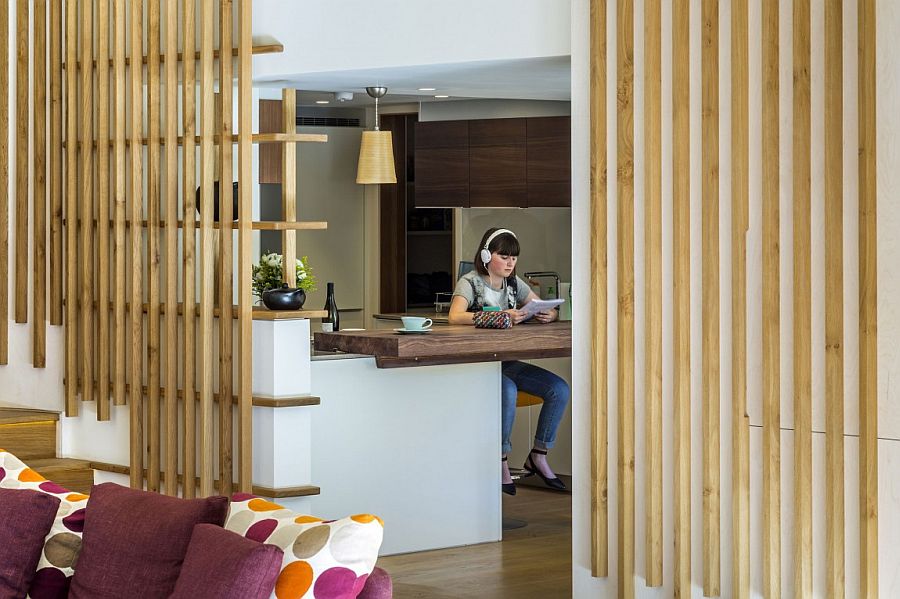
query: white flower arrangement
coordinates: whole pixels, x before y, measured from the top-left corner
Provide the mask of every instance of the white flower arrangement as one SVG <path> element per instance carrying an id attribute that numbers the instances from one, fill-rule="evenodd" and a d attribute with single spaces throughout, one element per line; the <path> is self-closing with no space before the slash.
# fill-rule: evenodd
<path id="1" fill-rule="evenodd" d="M 254 295 L 261 298 L 264 291 L 283 287 L 284 281 L 282 274 L 283 255 L 272 252 L 261 255 L 258 265 L 252 265 L 252 284 Z M 296 260 L 296 269 L 297 287 L 307 292 L 316 291 L 316 280 L 309 265 L 309 258 L 305 256 Z"/>

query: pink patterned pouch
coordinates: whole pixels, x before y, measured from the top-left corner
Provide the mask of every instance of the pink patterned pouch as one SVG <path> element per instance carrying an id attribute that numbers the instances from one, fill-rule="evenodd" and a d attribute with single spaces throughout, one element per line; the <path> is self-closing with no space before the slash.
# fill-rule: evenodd
<path id="1" fill-rule="evenodd" d="M 512 320 L 510 314 L 506 312 L 490 311 L 482 311 L 474 313 L 473 321 L 476 328 L 501 329 L 512 328 Z"/>

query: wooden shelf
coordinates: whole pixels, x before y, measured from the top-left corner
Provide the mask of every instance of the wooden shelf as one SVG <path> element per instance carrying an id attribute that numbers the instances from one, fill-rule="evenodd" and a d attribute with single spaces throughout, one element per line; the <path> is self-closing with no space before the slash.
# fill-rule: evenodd
<path id="1" fill-rule="evenodd" d="M 326 230 L 328 225 L 327 221 L 252 221 L 251 226 L 251 230 L 268 231 L 309 230 Z M 240 228 L 240 221 L 233 221 L 230 228 L 236 230 Z M 158 225 L 159 229 L 163 229 L 167 228 L 167 222 L 161 219 Z M 184 221 L 178 220 L 176 227 L 180 229 L 184 229 Z M 222 228 L 219 222 L 213 222 L 213 228 L 217 230 Z M 195 222 L 195 229 L 199 231 L 200 227 L 199 217 Z M 140 222 L 143 228 L 148 228 L 148 221 L 144 220 Z M 115 222 L 110 219 L 109 226 L 115 228 Z M 131 227 L 131 223 L 127 221 L 125 223 L 126 230 Z M 97 227 L 97 221 L 96 219 L 91 222 L 93 227 Z M 81 221 L 79 221 L 77 226 L 81 227 Z M 66 225 L 66 219 L 63 219 L 63 224 Z"/>
<path id="2" fill-rule="evenodd" d="M 282 53 L 284 49 L 283 45 L 279 43 L 274 43 L 270 44 L 253 45 L 252 52 L 253 55 L 258 55 Z M 184 62 L 184 56 L 182 52 L 177 53 L 177 62 Z M 232 57 L 239 57 L 239 48 L 232 48 Z M 220 50 L 213 50 L 213 59 L 216 60 L 220 57 Z M 201 61 L 201 54 L 199 51 L 194 54 L 195 61 Z M 126 56 L 125 61 L 126 66 L 131 66 L 131 58 Z M 148 56 L 142 56 L 142 64 L 148 64 Z M 165 54 L 161 54 L 159 57 L 161 64 L 165 62 Z M 114 61 L 110 58 L 109 63 L 110 68 L 114 67 Z M 81 68 L 81 61 L 76 61 L 77 69 Z M 94 68 L 98 67 L 95 59 L 92 63 Z M 62 68 L 66 69 L 66 62 L 61 62 Z"/>
<path id="3" fill-rule="evenodd" d="M 252 494 L 262 497 L 272 499 L 291 497 L 308 496 L 316 495 L 320 494 L 320 488 L 312 485 L 304 486 L 270 488 L 257 485 L 253 485 L 252 490 Z M 130 475 L 130 467 L 126 466 L 96 461 L 88 461 L 89 465 L 92 469 L 124 475 Z M 165 482 L 165 473 L 163 470 L 159 475 L 161 481 Z M 238 485 L 234 482 L 232 492 L 238 492 Z M 183 484 L 183 477 L 180 473 L 178 476 L 178 482 Z M 221 492 L 217 479 L 214 484 L 215 488 Z M 145 479 L 148 472 L 144 468 L 143 473 Z M 199 477 L 196 477 L 196 484 L 199 488 Z"/>
<path id="4" fill-rule="evenodd" d="M 326 143 L 328 140 L 328 134 L 322 134 L 286 133 L 256 133 L 252 135 L 253 143 L 259 144 L 266 143 Z"/>
<path id="5" fill-rule="evenodd" d="M 274 311 L 262 306 L 253 306 L 252 320 L 285 320 L 304 319 L 325 318 L 329 315 L 326 310 L 294 310 Z M 232 318 L 236 320 L 239 316 L 239 306 L 234 305 L 232 309 Z M 184 315 L 184 304 L 180 301 L 177 305 L 177 314 Z M 164 316 L 168 306 L 162 302 L 159 306 L 159 313 Z M 145 314 L 149 312 L 149 303 L 142 303 L 142 310 Z M 214 307 L 213 314 L 216 318 L 220 316 L 221 311 L 218 307 Z M 125 302 L 125 309 L 126 314 L 130 313 L 130 302 Z M 196 303 L 195 316 L 200 316 L 200 306 Z M 108 309 L 113 311 L 114 307 L 113 302 L 109 302 Z M 94 302 L 92 307 L 96 308 L 98 303 Z M 64 306 L 67 300 L 63 299 Z"/>
<path id="6" fill-rule="evenodd" d="M 328 143 L 328 134 L 286 133 L 252 133 L 251 142 L 255 144 L 272 143 Z M 239 134 L 235 134 L 230 137 L 232 143 L 239 143 Z M 212 140 L 215 145 L 220 144 L 220 135 L 213 135 Z M 179 146 L 184 146 L 184 136 L 178 136 L 176 139 Z M 157 141 L 161 146 L 165 146 L 167 142 L 166 137 L 162 137 Z M 201 136 L 194 136 L 194 143 L 198 145 L 202 142 Z M 150 139 L 142 136 L 141 145 L 148 145 Z M 111 138 L 106 144 L 111 147 L 115 145 L 115 140 Z M 131 146 L 131 139 L 125 139 L 126 148 Z M 97 148 L 97 140 L 92 140 L 92 147 Z M 82 142 L 77 141 L 76 147 L 81 150 Z M 62 141 L 62 148 L 67 147 L 67 141 Z"/>

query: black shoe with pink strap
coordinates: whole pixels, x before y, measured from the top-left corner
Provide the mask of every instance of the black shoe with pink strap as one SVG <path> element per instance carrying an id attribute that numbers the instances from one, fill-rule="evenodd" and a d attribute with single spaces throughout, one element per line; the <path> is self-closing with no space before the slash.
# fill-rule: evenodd
<path id="1" fill-rule="evenodd" d="M 516 495 L 516 487 L 514 482 L 509 483 L 501 483 L 502 492 L 512 496 Z M 507 456 L 503 456 L 501 462 L 507 462 Z"/>
<path id="2" fill-rule="evenodd" d="M 535 465 L 531 454 L 547 455 L 547 451 L 539 449 L 533 448 L 529 454 L 524 464 L 524 468 L 532 474 L 537 474 L 548 487 L 557 490 L 567 490 L 566 485 L 558 477 L 548 478 Z"/>

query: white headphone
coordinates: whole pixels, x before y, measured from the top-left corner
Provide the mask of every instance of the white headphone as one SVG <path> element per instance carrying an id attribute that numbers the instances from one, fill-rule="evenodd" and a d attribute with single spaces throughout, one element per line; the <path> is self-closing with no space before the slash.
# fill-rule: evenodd
<path id="1" fill-rule="evenodd" d="M 516 235 L 511 230 L 505 229 L 498 229 L 490 235 L 486 240 L 483 248 L 480 253 L 480 257 L 485 267 L 490 263 L 492 254 L 489 248 L 491 241 L 498 236 L 505 233 L 510 235 L 517 239 Z"/>

